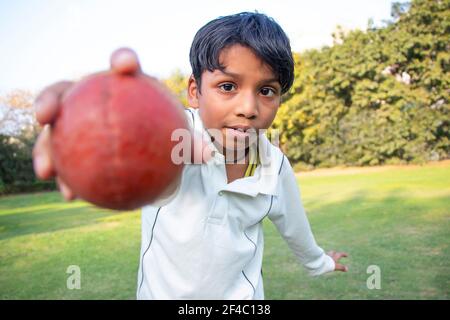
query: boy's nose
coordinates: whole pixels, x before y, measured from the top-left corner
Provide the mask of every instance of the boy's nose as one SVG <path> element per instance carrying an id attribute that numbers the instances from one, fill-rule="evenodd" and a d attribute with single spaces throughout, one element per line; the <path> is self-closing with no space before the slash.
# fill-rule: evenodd
<path id="1" fill-rule="evenodd" d="M 242 96 L 235 109 L 235 112 L 237 116 L 244 117 L 248 119 L 253 119 L 257 117 L 258 115 L 258 101 L 254 94 L 247 94 Z"/>

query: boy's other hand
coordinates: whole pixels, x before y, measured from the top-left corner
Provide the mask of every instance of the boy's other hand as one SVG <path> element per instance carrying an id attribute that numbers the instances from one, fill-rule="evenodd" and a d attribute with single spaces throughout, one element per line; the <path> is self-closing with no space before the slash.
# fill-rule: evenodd
<path id="1" fill-rule="evenodd" d="M 348 271 L 348 267 L 345 265 L 339 263 L 339 260 L 342 258 L 348 257 L 348 254 L 344 252 L 339 252 L 331 251 L 327 253 L 335 262 L 335 270 L 333 271 L 339 271 L 346 272 Z"/>
<path id="2" fill-rule="evenodd" d="M 38 178 L 43 179 L 49 179 L 55 176 L 59 188 L 65 200 L 72 200 L 77 197 L 61 178 L 57 176 L 57 172 L 55 171 L 52 159 L 50 143 L 51 131 L 51 126 L 57 116 L 60 106 L 60 101 L 63 94 L 75 83 L 70 81 L 61 81 L 47 87 L 39 94 L 34 103 L 37 121 L 44 127 L 37 140 L 33 149 L 33 164 L 34 170 Z M 120 74 L 136 74 L 141 72 L 140 64 L 136 53 L 132 50 L 128 48 L 120 48 L 112 53 L 110 61 L 111 71 Z"/>

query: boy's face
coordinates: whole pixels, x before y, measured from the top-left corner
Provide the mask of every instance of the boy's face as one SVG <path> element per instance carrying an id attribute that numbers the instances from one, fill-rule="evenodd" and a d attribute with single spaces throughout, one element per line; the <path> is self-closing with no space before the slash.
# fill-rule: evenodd
<path id="1" fill-rule="evenodd" d="M 222 50 L 219 57 L 220 64 L 225 66 L 225 70 L 204 71 L 202 75 L 200 92 L 194 77 L 189 78 L 188 95 L 190 107 L 199 108 L 199 113 L 206 129 L 219 129 L 222 134 L 223 147 L 229 149 L 239 149 L 248 147 L 249 132 L 241 132 L 249 129 L 256 131 L 269 128 L 279 107 L 281 99 L 281 86 L 270 67 L 265 63 L 248 48 L 237 44 Z M 244 139 L 248 142 L 244 144 L 238 142 Z"/>

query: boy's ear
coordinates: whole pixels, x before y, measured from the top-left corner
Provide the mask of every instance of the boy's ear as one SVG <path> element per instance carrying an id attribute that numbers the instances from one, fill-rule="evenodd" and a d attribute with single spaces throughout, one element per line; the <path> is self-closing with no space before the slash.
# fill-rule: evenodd
<path id="1" fill-rule="evenodd" d="M 188 84 L 187 97 L 189 106 L 193 108 L 198 108 L 199 104 L 198 103 L 198 85 L 193 75 L 192 74 L 189 78 Z"/>

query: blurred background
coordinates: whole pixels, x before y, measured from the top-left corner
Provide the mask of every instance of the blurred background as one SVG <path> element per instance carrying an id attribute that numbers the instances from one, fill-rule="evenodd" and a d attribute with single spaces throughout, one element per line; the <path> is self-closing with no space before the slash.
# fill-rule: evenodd
<path id="1" fill-rule="evenodd" d="M 265 222 L 266 246 L 264 265 L 266 295 L 267 299 L 448 299 L 450 285 L 449 248 L 450 214 L 450 142 L 449 138 L 450 0 L 416 0 L 400 2 L 386 0 L 250 1 L 105 1 L 0 0 L 0 194 L 0 299 L 133 299 L 139 258 L 140 212 L 114 212 L 97 208 L 81 201 L 63 202 L 53 181 L 37 181 L 32 170 L 31 151 L 40 128 L 35 121 L 32 105 L 34 98 L 45 86 L 63 79 L 76 80 L 90 73 L 108 68 L 111 51 L 127 45 L 138 52 L 144 72 L 160 78 L 187 107 L 186 88 L 190 69 L 188 56 L 191 41 L 199 28 L 216 17 L 244 11 L 257 11 L 273 17 L 289 35 L 296 65 L 294 86 L 284 97 L 273 128 L 279 130 L 281 147 L 298 173 L 304 203 L 318 242 L 321 246 L 351 252 L 349 274 L 331 275 L 316 279 L 308 278 L 271 224 Z M 67 267 L 77 265 L 81 271 L 81 288 L 69 289 Z M 371 270 L 380 270 L 380 288 L 370 287 Z"/>

